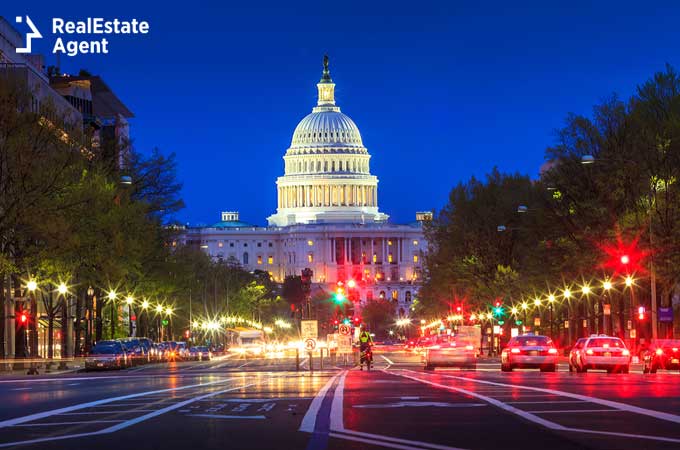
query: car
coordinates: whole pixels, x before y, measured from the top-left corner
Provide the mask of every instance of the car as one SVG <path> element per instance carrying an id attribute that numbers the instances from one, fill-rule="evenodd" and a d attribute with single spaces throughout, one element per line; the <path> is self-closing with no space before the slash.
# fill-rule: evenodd
<path id="1" fill-rule="evenodd" d="M 189 351 L 192 359 L 199 361 L 210 361 L 212 358 L 212 354 L 207 346 L 198 346 L 196 347 L 192 347 Z"/>
<path id="2" fill-rule="evenodd" d="M 509 372 L 516 368 L 537 368 L 544 372 L 555 372 L 557 364 L 558 351 L 550 337 L 530 334 L 526 334 L 511 338 L 507 345 L 501 352 L 501 370 L 504 372 Z"/>
<path id="3" fill-rule="evenodd" d="M 628 373 L 632 356 L 621 338 L 604 335 L 594 335 L 586 338 L 582 347 L 574 357 L 573 370 L 579 373 L 584 373 L 591 369 L 598 370 L 605 370 L 609 373 L 615 372 Z"/>
<path id="4" fill-rule="evenodd" d="M 405 343 L 404 348 L 405 351 L 415 351 L 416 341 L 415 339 L 410 339 Z"/>
<path id="5" fill-rule="evenodd" d="M 680 339 L 656 339 L 651 341 L 650 346 L 644 354 L 643 359 L 644 364 L 643 369 L 643 373 L 656 373 L 658 369 L 669 370 L 680 370 Z"/>
<path id="6" fill-rule="evenodd" d="M 477 349 L 473 343 L 468 339 L 460 338 L 448 335 L 440 335 L 432 345 L 425 349 L 424 360 L 424 370 L 433 370 L 437 367 L 457 367 L 471 369 L 476 369 L 478 353 Z"/>
<path id="7" fill-rule="evenodd" d="M 145 364 L 150 362 L 150 358 L 148 348 L 137 338 L 131 338 L 133 337 L 120 340 L 124 346 L 128 355 L 132 365 L 136 365 Z"/>
<path id="8" fill-rule="evenodd" d="M 569 360 L 568 358 L 569 366 L 569 372 L 573 372 L 574 370 L 576 358 L 579 353 L 583 348 L 583 346 L 587 340 L 587 338 L 579 338 L 574 345 L 571 350 L 569 354 Z"/>
<path id="9" fill-rule="evenodd" d="M 115 340 L 98 341 L 92 348 L 85 360 L 85 370 L 123 369 L 131 365 L 122 342 Z"/>

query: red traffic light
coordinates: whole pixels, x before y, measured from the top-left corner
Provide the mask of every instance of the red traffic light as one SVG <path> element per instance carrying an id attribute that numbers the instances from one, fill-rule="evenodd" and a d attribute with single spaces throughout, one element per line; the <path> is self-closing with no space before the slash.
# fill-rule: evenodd
<path id="1" fill-rule="evenodd" d="M 620 257 L 620 261 L 623 266 L 628 265 L 630 262 L 630 257 L 626 254 L 625 254 Z"/>
<path id="2" fill-rule="evenodd" d="M 361 321 L 360 317 L 354 317 L 353 319 L 355 323 L 359 323 Z"/>
<path id="3" fill-rule="evenodd" d="M 27 314 L 25 313 L 21 313 L 20 318 L 21 323 L 26 323 L 28 319 Z"/>
<path id="4" fill-rule="evenodd" d="M 640 320 L 644 320 L 645 318 L 645 307 L 643 306 L 639 306 L 638 309 L 638 319 Z"/>
<path id="5" fill-rule="evenodd" d="M 458 312 L 458 313 L 462 312 L 462 308 L 461 306 L 457 306 L 456 308 L 456 312 Z"/>
<path id="6" fill-rule="evenodd" d="M 501 306 L 501 301 L 497 300 L 496 299 L 495 306 L 497 308 Z"/>

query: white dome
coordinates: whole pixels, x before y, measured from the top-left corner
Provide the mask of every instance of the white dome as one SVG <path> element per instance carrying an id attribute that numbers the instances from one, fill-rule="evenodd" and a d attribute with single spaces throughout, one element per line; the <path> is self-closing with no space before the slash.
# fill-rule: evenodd
<path id="1" fill-rule="evenodd" d="M 297 126 L 294 132 L 290 148 L 327 146 L 334 147 L 363 147 L 361 136 L 358 128 L 352 120 L 346 115 L 336 109 L 330 110 L 315 111 L 303 118 Z"/>

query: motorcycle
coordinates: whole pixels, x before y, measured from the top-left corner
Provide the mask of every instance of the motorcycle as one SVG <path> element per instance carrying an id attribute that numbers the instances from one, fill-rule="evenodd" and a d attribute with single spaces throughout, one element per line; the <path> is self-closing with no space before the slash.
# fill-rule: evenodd
<path id="1" fill-rule="evenodd" d="M 360 370 L 363 370 L 363 365 L 366 364 L 367 370 L 371 371 L 370 370 L 373 364 L 373 360 L 372 349 L 370 345 L 367 345 L 362 351 L 361 349 L 360 358 Z"/>

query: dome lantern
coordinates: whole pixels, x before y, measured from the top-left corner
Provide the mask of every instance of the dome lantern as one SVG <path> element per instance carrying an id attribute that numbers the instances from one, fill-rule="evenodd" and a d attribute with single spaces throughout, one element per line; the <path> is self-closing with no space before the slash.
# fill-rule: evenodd
<path id="1" fill-rule="evenodd" d="M 318 91 L 318 100 L 317 105 L 320 107 L 328 106 L 332 107 L 335 105 L 334 90 L 335 85 L 330 76 L 328 55 L 324 55 L 323 66 L 324 67 L 322 77 L 320 81 L 317 85 Z"/>

